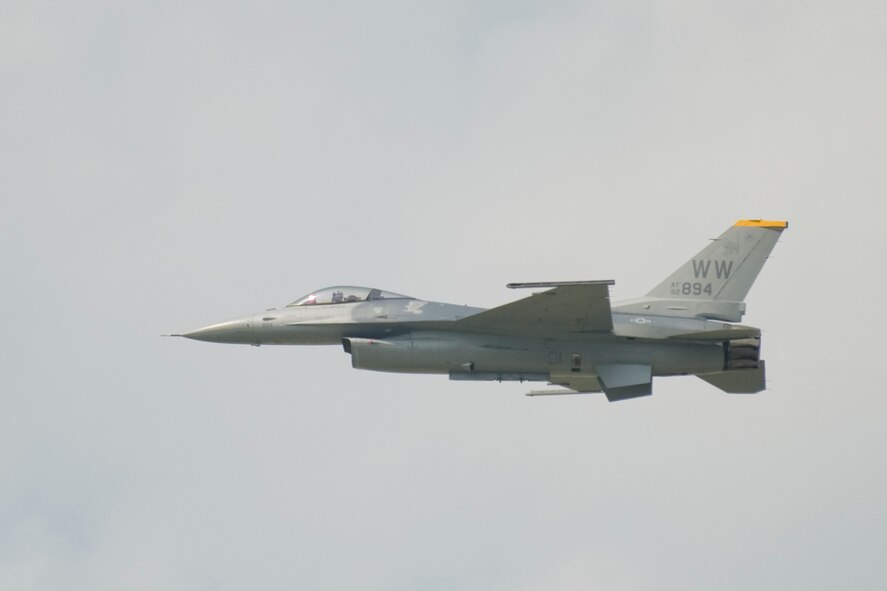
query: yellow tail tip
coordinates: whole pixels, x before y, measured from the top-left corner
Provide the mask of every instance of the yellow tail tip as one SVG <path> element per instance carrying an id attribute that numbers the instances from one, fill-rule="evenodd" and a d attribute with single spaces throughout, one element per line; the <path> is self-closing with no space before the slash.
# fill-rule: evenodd
<path id="1" fill-rule="evenodd" d="M 736 222 L 735 226 L 752 227 L 776 228 L 785 229 L 788 227 L 788 221 L 779 221 L 763 220 L 757 219 L 759 220 L 740 220 Z"/>

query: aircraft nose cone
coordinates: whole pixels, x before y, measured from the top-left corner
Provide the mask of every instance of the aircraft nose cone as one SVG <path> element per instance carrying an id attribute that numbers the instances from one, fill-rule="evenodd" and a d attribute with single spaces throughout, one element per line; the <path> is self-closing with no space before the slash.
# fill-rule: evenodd
<path id="1" fill-rule="evenodd" d="M 247 326 L 246 322 L 238 319 L 210 325 L 187 332 L 182 334 L 183 337 L 195 340 L 210 342 L 225 343 L 242 342 Z"/>

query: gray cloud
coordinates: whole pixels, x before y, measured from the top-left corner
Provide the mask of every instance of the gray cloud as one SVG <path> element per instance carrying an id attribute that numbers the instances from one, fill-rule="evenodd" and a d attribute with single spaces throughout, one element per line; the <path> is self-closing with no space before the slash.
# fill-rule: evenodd
<path id="1" fill-rule="evenodd" d="M 0 7 L 0 158 L 4 164 L 0 242 L 5 331 L 0 347 L 0 587 L 22 589 L 221 588 L 519 589 L 597 587 L 620 589 L 876 588 L 883 585 L 884 401 L 878 386 L 883 201 L 885 178 L 885 13 L 877 3 L 612 3 L 255 3 L 84 3 L 68 6 L 29 2 Z M 793 222 L 750 295 L 748 323 L 763 327 L 771 390 L 756 397 L 729 397 L 690 377 L 660 380 L 650 400 L 610 405 L 594 396 L 527 400 L 520 385 L 456 384 L 434 377 L 356 373 L 338 348 L 238 348 L 159 339 L 157 335 L 288 302 L 322 284 L 371 284 L 429 299 L 492 306 L 516 296 L 502 288 L 507 281 L 613 278 L 617 299 L 641 294 L 734 219 L 761 216 Z"/>

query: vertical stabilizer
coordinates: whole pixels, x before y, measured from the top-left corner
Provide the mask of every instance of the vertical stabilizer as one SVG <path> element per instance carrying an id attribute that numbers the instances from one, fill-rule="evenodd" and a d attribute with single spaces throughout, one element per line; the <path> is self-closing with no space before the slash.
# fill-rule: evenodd
<path id="1" fill-rule="evenodd" d="M 787 221 L 740 220 L 683 265 L 648 293 L 646 297 L 628 303 L 624 306 L 614 306 L 614 310 L 625 311 L 638 311 L 643 310 L 659 314 L 717 319 L 735 322 L 740 321 L 744 311 L 744 300 L 781 234 L 789 226 Z"/>
<path id="2" fill-rule="evenodd" d="M 720 300 L 742 303 L 783 230 L 787 228 L 788 221 L 741 220 L 731 227 L 646 295 L 655 297 L 700 300 Z"/>

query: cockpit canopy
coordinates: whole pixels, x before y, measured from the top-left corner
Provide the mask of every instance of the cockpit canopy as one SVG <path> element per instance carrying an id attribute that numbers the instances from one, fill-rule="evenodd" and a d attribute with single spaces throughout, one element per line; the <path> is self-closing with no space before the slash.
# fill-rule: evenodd
<path id="1" fill-rule="evenodd" d="M 311 293 L 291 303 L 286 307 L 317 305 L 338 304 L 369 301 L 385 299 L 416 299 L 411 297 L 374 288 L 350 286 L 336 286 L 322 289 Z"/>

